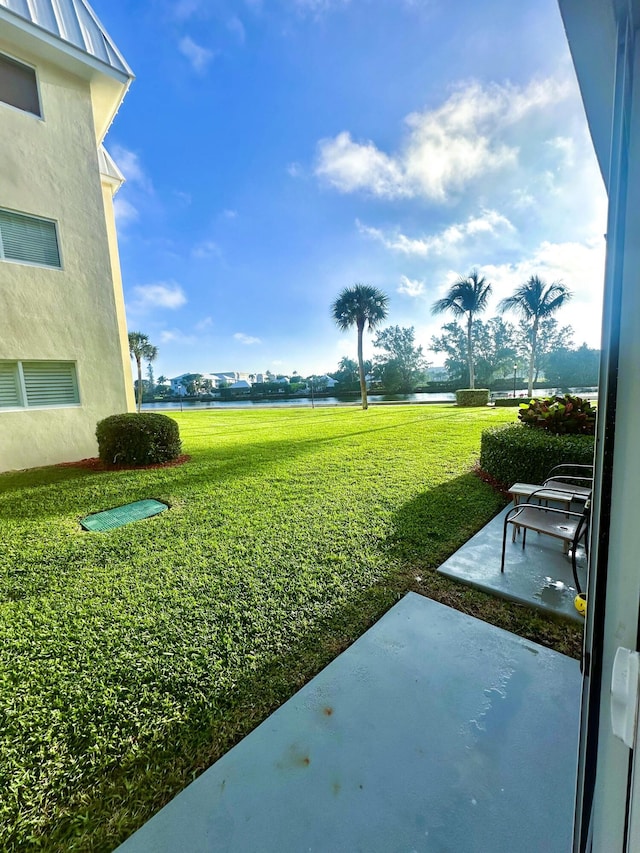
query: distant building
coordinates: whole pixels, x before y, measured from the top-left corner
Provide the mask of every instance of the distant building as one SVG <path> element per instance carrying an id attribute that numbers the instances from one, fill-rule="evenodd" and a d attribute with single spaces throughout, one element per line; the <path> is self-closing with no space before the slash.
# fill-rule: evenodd
<path id="1" fill-rule="evenodd" d="M 425 374 L 428 381 L 439 382 L 445 382 L 449 380 L 449 376 L 448 372 L 445 367 L 430 367 L 426 369 Z"/>
<path id="2" fill-rule="evenodd" d="M 245 379 L 240 379 L 229 386 L 230 390 L 238 392 L 244 392 L 248 394 L 250 391 L 252 386 L 251 382 Z"/>
<path id="3" fill-rule="evenodd" d="M 320 380 L 320 381 L 324 383 L 325 388 L 333 389 L 335 387 L 339 384 L 337 381 L 327 374 L 323 375 Z"/>

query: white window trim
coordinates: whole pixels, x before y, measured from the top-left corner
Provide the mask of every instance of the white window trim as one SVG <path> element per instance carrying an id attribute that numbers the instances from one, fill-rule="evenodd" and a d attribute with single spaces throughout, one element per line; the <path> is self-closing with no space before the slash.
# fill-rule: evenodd
<path id="1" fill-rule="evenodd" d="M 25 211 L 17 210 L 12 208 L 0 207 L 0 210 L 10 213 L 53 224 L 55 231 L 58 254 L 60 262 L 59 266 L 52 265 L 35 262 L 19 260 L 5 257 L 1 229 L 0 232 L 0 262 L 14 264 L 20 266 L 34 267 L 51 270 L 64 271 L 64 261 L 58 220 L 43 216 L 31 214 Z"/>
<path id="2" fill-rule="evenodd" d="M 41 90 L 38 68 L 31 63 L 2 50 L 0 56 L 5 57 L 34 71 L 36 83 L 36 87 L 38 99 L 38 103 L 40 108 L 40 115 L 37 115 L 27 110 L 25 110 L 0 100 L 0 106 L 4 107 L 14 112 L 31 117 L 31 118 L 41 122 L 45 121 L 43 100 Z"/>
<path id="3" fill-rule="evenodd" d="M 80 386 L 78 365 L 76 361 L 65 359 L 24 359 L 24 361 L 46 363 L 54 362 L 60 364 L 74 364 L 76 383 L 79 403 L 69 403 L 50 405 L 28 405 L 27 398 L 26 386 L 22 364 L 23 360 L 0 359 L 0 363 L 9 363 L 17 366 L 19 392 L 22 402 L 22 406 L 0 407 L 0 414 L 7 412 L 20 412 L 50 410 L 82 408 L 83 404 Z"/>

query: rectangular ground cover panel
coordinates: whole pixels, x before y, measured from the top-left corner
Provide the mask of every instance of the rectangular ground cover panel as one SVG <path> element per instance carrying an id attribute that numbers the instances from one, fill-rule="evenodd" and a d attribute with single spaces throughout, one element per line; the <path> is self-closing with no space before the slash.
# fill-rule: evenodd
<path id="1" fill-rule="evenodd" d="M 160 513 L 168 508 L 166 504 L 152 499 L 138 501 L 108 510 L 90 515 L 80 521 L 81 526 L 87 531 L 103 531 L 113 529 L 129 523 L 151 517 Z"/>

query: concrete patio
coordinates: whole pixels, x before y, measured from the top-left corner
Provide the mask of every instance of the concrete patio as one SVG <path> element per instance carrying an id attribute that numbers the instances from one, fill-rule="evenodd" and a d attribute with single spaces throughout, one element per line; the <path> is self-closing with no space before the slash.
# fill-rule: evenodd
<path id="1" fill-rule="evenodd" d="M 570 558 L 564 553 L 561 541 L 529 531 L 524 551 L 519 537 L 512 543 L 510 530 L 507 539 L 504 574 L 500 572 L 500 565 L 504 519 L 509 508 L 508 506 L 437 569 L 443 575 L 494 595 L 536 608 L 550 614 L 559 615 L 581 623 L 584 618 L 575 610 L 574 601 L 576 593 Z M 586 559 L 583 548 L 579 548 L 577 555 L 578 572 L 582 588 L 586 588 Z"/>
<path id="2" fill-rule="evenodd" d="M 239 853 L 291 853 L 295 851 L 389 853 L 411 851 L 566 853 L 571 843 L 580 693 L 579 662 L 415 594 L 409 594 L 337 659 L 179 795 L 118 849 L 123 853 L 197 853 L 208 851 Z"/>

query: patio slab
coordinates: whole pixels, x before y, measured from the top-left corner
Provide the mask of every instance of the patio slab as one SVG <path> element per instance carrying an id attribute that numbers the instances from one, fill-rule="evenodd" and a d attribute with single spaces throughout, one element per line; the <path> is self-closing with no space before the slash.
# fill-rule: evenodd
<path id="1" fill-rule="evenodd" d="M 491 851 L 565 853 L 571 846 L 581 675 L 576 661 L 425 598 L 411 593 L 284 705 L 188 787 L 118 849 L 122 853 L 252 853 L 343 853 L 435 852 L 484 853 Z"/>
<path id="2" fill-rule="evenodd" d="M 575 610 L 574 599 L 577 592 L 573 577 L 570 558 L 563 553 L 562 543 L 558 539 L 528 531 L 524 551 L 519 537 L 512 543 L 510 531 L 507 540 L 504 574 L 500 572 L 500 566 L 504 518 L 509 508 L 508 506 L 437 569 L 443 575 L 494 595 L 536 608 L 546 612 L 564 616 L 576 622 L 584 622 L 583 617 Z M 586 588 L 586 560 L 583 549 L 579 548 L 577 557 L 578 569 L 581 586 Z"/>

